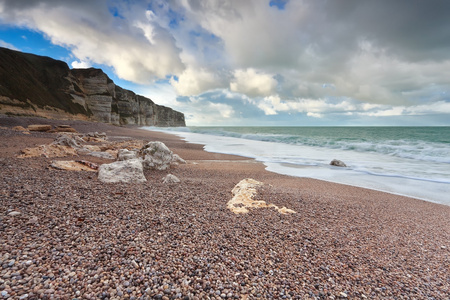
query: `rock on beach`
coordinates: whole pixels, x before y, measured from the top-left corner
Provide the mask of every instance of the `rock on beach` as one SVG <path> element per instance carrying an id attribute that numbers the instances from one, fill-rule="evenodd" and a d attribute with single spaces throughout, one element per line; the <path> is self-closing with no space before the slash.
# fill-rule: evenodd
<path id="1" fill-rule="evenodd" d="M 8 215 L 9 216 L 11 216 L 12 217 L 21 215 L 22 214 L 18 211 L 11 211 L 13 212 L 9 212 Z"/>
<path id="2" fill-rule="evenodd" d="M 131 159 L 135 159 L 138 158 L 137 151 L 137 150 L 120 149 L 118 152 L 118 157 L 117 157 L 119 161 L 127 160 Z"/>
<path id="3" fill-rule="evenodd" d="M 335 159 L 333 159 L 330 163 L 330 165 L 334 166 L 343 167 L 347 167 L 347 166 L 343 161 Z"/>
<path id="4" fill-rule="evenodd" d="M 27 127 L 28 131 L 35 131 L 46 132 L 52 130 L 52 125 L 30 125 Z"/>
<path id="5" fill-rule="evenodd" d="M 169 174 L 163 178 L 163 183 L 168 184 L 174 184 L 179 183 L 181 182 L 179 178 L 174 175 L 170 174 Z"/>
<path id="6" fill-rule="evenodd" d="M 143 160 L 143 164 L 146 169 L 164 170 L 169 169 L 171 164 L 173 160 L 173 152 L 163 143 L 159 141 L 154 141 L 146 144 L 140 151 L 140 155 Z"/>
<path id="7" fill-rule="evenodd" d="M 117 183 L 121 182 L 128 183 L 142 183 L 147 181 L 144 175 L 142 162 L 138 159 L 131 159 L 123 161 L 118 161 L 108 164 L 104 164 L 99 167 L 98 179 L 102 182 L 109 183 Z"/>

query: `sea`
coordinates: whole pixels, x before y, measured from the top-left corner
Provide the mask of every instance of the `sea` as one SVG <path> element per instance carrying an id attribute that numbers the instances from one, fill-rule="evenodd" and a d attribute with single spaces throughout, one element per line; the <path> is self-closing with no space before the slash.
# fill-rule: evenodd
<path id="1" fill-rule="evenodd" d="M 450 205 L 450 127 L 190 127 L 168 128 L 144 127 L 146 129 L 174 134 L 191 143 L 203 144 L 206 151 L 227 154 L 233 154 L 251 158 L 263 163 L 268 171 L 298 177 L 306 177 L 393 193 L 443 204 Z M 334 158 L 343 161 L 348 167 L 336 167 L 329 164 Z"/>

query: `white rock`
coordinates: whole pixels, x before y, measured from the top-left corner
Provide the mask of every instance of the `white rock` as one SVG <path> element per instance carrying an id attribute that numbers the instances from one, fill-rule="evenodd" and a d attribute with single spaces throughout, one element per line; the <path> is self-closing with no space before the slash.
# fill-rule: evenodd
<path id="1" fill-rule="evenodd" d="M 90 132 L 86 134 L 85 135 L 85 136 L 90 137 L 100 138 L 105 139 L 107 138 L 107 136 L 105 132 L 100 133 L 96 132 Z"/>
<path id="2" fill-rule="evenodd" d="M 339 297 L 347 298 L 348 296 L 346 293 L 342 292 L 341 291 L 339 295 L 341 296 Z"/>
<path id="3" fill-rule="evenodd" d="M 131 261 L 133 262 L 131 262 L 134 268 L 139 268 L 139 267 L 138 263 L 134 260 Z"/>
<path id="4" fill-rule="evenodd" d="M 163 143 L 159 141 L 150 142 L 143 147 L 140 152 L 142 156 L 143 160 L 143 164 L 144 168 L 148 169 L 165 170 L 169 168 L 173 160 L 173 152 Z"/>
<path id="5" fill-rule="evenodd" d="M 232 191 L 233 197 L 227 204 L 227 208 L 236 214 L 244 214 L 249 212 L 249 208 L 275 208 L 280 214 L 297 213 L 292 210 L 285 207 L 280 208 L 273 204 L 267 204 L 265 201 L 261 200 L 258 201 L 253 199 L 257 192 L 258 187 L 265 185 L 258 181 L 251 178 L 247 178 L 242 180 L 234 187 Z"/>
<path id="6" fill-rule="evenodd" d="M 8 216 L 17 216 L 21 214 L 21 213 L 17 211 L 13 211 L 9 213 L 8 212 Z"/>
<path id="7" fill-rule="evenodd" d="M 88 155 L 101 158 L 108 159 L 114 159 L 114 156 L 107 152 L 97 151 L 93 151 L 86 154 L 88 154 Z"/>
<path id="8" fill-rule="evenodd" d="M 118 160 L 121 161 L 132 159 L 138 158 L 137 157 L 137 151 L 130 150 L 126 149 L 120 149 L 118 152 Z"/>
<path id="9" fill-rule="evenodd" d="M 64 134 L 57 136 L 57 138 L 51 144 L 58 145 L 71 147 L 75 149 L 81 148 L 80 142 L 83 142 L 77 137 L 73 137 Z"/>
<path id="10" fill-rule="evenodd" d="M 163 183 L 166 184 L 173 184 L 180 183 L 180 179 L 174 175 L 170 174 L 167 175 L 167 176 L 163 178 Z"/>
<path id="11" fill-rule="evenodd" d="M 173 154 L 172 159 L 172 164 L 178 165 L 179 164 L 186 164 L 186 161 L 183 159 L 177 154 Z"/>
<path id="12" fill-rule="evenodd" d="M 98 178 L 101 182 L 110 183 L 124 182 L 127 183 L 139 183 L 146 182 L 146 179 L 143 173 L 143 167 L 142 162 L 138 159 L 131 159 L 123 161 L 118 161 L 108 164 L 104 164 L 99 167 L 99 173 Z"/>

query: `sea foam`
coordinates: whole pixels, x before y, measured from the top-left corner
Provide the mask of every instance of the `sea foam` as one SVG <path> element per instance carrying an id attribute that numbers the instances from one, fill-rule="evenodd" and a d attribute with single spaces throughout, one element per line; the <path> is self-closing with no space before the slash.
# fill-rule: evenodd
<path id="1" fill-rule="evenodd" d="M 265 164 L 268 171 L 292 176 L 313 178 L 333 182 L 383 191 L 412 197 L 434 202 L 450 205 L 450 167 L 449 162 L 450 144 L 398 139 L 380 139 L 373 141 L 356 138 L 345 140 L 326 141 L 326 137 L 303 137 L 290 134 L 242 132 L 229 132 L 216 128 L 184 129 L 180 131 L 176 129 L 159 129 L 152 127 L 146 129 L 163 131 L 176 134 L 189 142 L 205 145 L 205 151 L 238 155 L 253 158 Z M 331 159 L 338 159 L 343 161 L 347 164 L 347 168 L 334 167 L 329 165 Z"/>

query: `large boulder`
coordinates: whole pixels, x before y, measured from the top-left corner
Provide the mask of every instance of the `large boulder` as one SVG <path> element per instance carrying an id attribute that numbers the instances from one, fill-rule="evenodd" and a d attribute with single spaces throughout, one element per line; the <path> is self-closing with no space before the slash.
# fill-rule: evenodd
<path id="1" fill-rule="evenodd" d="M 161 170 L 166 170 L 170 168 L 174 164 L 179 163 L 181 158 L 177 155 L 175 156 L 171 150 L 163 143 L 159 141 L 152 141 L 145 145 L 140 151 L 140 156 L 142 157 L 143 163 L 144 168 L 148 169 Z"/>
<path id="2" fill-rule="evenodd" d="M 118 161 L 108 164 L 104 164 L 99 167 L 99 171 L 98 178 L 101 182 L 110 183 L 116 183 L 120 182 L 129 183 L 142 183 L 147 181 L 143 173 L 143 167 L 142 162 L 138 159 L 131 159 L 123 161 Z"/>

